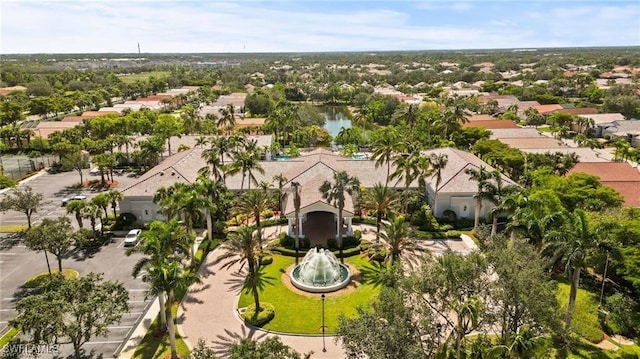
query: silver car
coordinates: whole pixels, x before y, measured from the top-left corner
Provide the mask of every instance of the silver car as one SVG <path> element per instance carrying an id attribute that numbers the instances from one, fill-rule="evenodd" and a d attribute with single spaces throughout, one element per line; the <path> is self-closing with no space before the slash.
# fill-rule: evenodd
<path id="1" fill-rule="evenodd" d="M 141 229 L 134 229 L 129 231 L 124 240 L 124 246 L 135 246 L 137 243 L 140 235 L 142 231 Z"/>

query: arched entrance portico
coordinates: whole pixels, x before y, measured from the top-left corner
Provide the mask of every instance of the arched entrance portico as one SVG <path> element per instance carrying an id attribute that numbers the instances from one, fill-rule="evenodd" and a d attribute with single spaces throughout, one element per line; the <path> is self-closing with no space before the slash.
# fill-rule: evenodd
<path id="1" fill-rule="evenodd" d="M 295 212 L 287 213 L 288 223 L 288 235 L 292 237 L 296 236 L 296 225 L 301 227 L 300 236 L 309 239 L 312 243 L 326 243 L 327 239 L 332 237 L 336 238 L 339 232 L 343 237 L 353 235 L 352 223 L 353 213 L 343 210 L 343 223 L 339 227 L 337 222 L 338 214 L 338 209 L 324 202 L 320 201 L 306 207 L 300 209 L 299 220 L 297 225 L 295 219 Z"/>

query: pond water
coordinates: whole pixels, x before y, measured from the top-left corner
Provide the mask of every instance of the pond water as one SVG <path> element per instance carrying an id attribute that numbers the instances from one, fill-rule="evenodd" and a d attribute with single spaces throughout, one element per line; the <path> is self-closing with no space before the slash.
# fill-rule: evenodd
<path id="1" fill-rule="evenodd" d="M 319 108 L 321 113 L 325 116 L 326 121 L 324 127 L 329 133 L 333 138 L 340 132 L 341 128 L 350 128 L 352 125 L 348 108 L 345 106 L 323 106 Z"/>

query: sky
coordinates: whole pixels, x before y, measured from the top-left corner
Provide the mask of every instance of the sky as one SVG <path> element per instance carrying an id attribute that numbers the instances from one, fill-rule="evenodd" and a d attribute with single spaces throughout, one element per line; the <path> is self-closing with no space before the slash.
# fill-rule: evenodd
<path id="1" fill-rule="evenodd" d="M 195 53 L 372 51 L 525 48 L 605 46 L 640 46 L 640 0 L 602 1 L 548 0 L 544 1 L 410 0 L 383 1 L 369 0 L 317 1 L 298 0 L 170 1 L 69 0 L 65 1 L 29 0 L 0 0 L 0 54 L 31 53 L 136 53 L 139 42 L 142 53 Z"/>

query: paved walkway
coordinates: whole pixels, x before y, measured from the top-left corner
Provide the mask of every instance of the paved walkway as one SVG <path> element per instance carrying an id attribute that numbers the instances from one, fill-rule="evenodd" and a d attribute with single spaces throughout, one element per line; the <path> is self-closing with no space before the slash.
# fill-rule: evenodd
<path id="1" fill-rule="evenodd" d="M 245 277 L 246 267 L 240 270 L 240 265 L 236 264 L 230 268 L 224 267 L 225 261 L 219 262 L 219 258 L 226 252 L 219 248 L 208 255 L 206 262 L 200 269 L 202 283 L 194 285 L 187 294 L 178 312 L 178 330 L 191 349 L 202 338 L 215 349 L 218 355 L 224 355 L 232 343 L 246 337 L 261 339 L 274 335 L 263 330 L 250 327 L 245 324 L 240 317 L 236 307 L 241 289 L 241 284 Z M 328 336 L 325 339 L 326 352 L 322 352 L 323 344 L 321 336 L 286 335 L 278 334 L 284 344 L 288 345 L 301 353 L 313 352 L 312 358 L 344 358 L 345 355 L 339 343 L 334 343 L 334 337 Z M 461 253 L 468 253 L 471 249 L 466 241 L 456 240 L 433 240 L 424 242 L 425 247 L 437 254 L 448 249 Z M 375 240 L 375 226 L 361 225 L 353 225 L 354 230 L 358 229 L 363 232 L 363 238 L 371 241 Z M 285 225 L 265 228 L 264 237 L 270 240 L 275 240 L 280 232 L 287 230 Z"/>
<path id="2" fill-rule="evenodd" d="M 235 265 L 229 268 L 222 268 L 225 261 L 218 263 L 218 259 L 224 254 L 224 249 L 218 249 L 208 255 L 206 263 L 201 269 L 202 283 L 193 286 L 185 298 L 178 314 L 179 331 L 191 348 L 202 338 L 221 355 L 225 354 L 232 343 L 246 337 L 261 339 L 274 335 L 261 330 L 257 330 L 245 325 L 238 315 L 236 306 L 241 288 L 240 282 L 244 280 L 245 270 L 239 271 L 240 265 Z M 313 351 L 312 358 L 341 358 L 345 357 L 340 346 L 334 343 L 333 337 L 325 337 L 326 352 L 322 352 L 322 337 L 314 336 L 279 335 L 283 343 L 302 353 Z"/>

